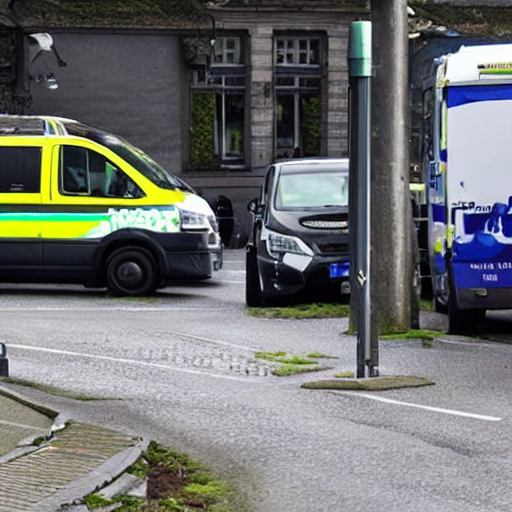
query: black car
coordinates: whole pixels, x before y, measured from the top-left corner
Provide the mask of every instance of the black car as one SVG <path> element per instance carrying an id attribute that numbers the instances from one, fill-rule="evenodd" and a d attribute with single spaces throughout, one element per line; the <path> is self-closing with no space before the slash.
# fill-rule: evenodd
<path id="1" fill-rule="evenodd" d="M 253 215 L 252 227 L 246 250 L 246 302 L 248 306 L 263 306 L 278 299 L 282 302 L 290 302 L 300 296 L 324 298 L 350 294 L 349 267 L 348 197 L 348 159 L 338 158 L 317 158 L 313 159 L 296 159 L 278 162 L 268 168 L 262 187 L 260 198 L 249 202 L 248 209 Z"/>

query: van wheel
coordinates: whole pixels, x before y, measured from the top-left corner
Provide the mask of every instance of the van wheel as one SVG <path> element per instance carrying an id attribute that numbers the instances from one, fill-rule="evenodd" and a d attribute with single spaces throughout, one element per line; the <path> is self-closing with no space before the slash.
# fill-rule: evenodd
<path id="1" fill-rule="evenodd" d="M 156 273 L 152 259 L 148 253 L 138 249 L 130 249 L 122 248 L 113 252 L 107 262 L 106 273 L 107 285 L 112 294 L 119 296 L 141 296 L 150 294 L 154 292 L 156 288 Z"/>

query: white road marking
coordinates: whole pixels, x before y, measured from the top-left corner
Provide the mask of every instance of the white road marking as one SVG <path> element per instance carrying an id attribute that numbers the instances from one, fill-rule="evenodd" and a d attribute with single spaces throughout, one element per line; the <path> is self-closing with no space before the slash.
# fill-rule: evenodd
<path id="1" fill-rule="evenodd" d="M 337 391 L 336 393 L 345 395 L 361 397 L 390 404 L 399 405 L 423 409 L 430 411 L 453 415 L 488 421 L 502 421 L 502 418 L 477 414 L 454 410 L 435 407 L 399 401 L 383 397 L 365 393 L 361 393 L 356 391 Z"/>
<path id="2" fill-rule="evenodd" d="M 220 379 L 240 381 L 245 382 L 250 382 L 246 377 L 236 377 L 232 376 L 215 374 L 201 371 L 175 367 L 167 365 L 142 361 L 91 354 L 81 353 L 54 349 L 21 345 L 13 344 L 9 344 L 9 347 L 16 348 L 29 351 L 44 352 L 52 354 L 65 355 L 74 357 L 78 357 L 121 363 L 137 365 L 170 370 L 185 373 L 211 377 Z"/>

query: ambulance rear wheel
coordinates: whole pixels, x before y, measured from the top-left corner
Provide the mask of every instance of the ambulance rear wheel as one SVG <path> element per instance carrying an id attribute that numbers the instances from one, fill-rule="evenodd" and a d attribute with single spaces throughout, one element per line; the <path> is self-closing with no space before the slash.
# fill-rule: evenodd
<path id="1" fill-rule="evenodd" d="M 156 288 L 156 274 L 154 264 L 150 255 L 143 250 L 130 248 L 122 248 L 113 252 L 107 262 L 106 272 L 107 286 L 111 293 L 117 296 L 141 296 L 148 295 L 154 292 Z"/>

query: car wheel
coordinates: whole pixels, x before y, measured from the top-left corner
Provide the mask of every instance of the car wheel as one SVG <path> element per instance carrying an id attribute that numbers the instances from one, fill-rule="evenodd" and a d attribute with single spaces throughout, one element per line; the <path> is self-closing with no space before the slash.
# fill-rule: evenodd
<path id="1" fill-rule="evenodd" d="M 151 294 L 156 288 L 157 277 L 151 256 L 143 250 L 130 248 L 123 248 L 115 251 L 108 259 L 106 270 L 106 276 L 108 289 L 116 296 L 141 296 Z"/>
<path id="2" fill-rule="evenodd" d="M 246 303 L 248 307 L 259 307 L 263 305 L 263 300 L 260 282 L 260 278 L 257 263 L 257 259 L 255 251 L 248 250 L 246 254 Z"/>

